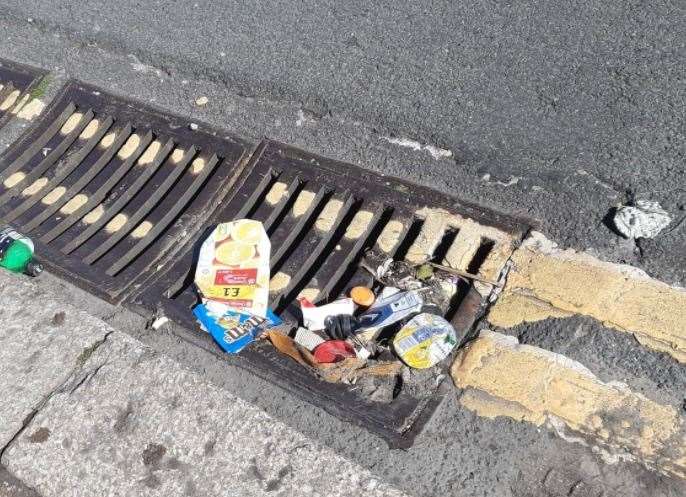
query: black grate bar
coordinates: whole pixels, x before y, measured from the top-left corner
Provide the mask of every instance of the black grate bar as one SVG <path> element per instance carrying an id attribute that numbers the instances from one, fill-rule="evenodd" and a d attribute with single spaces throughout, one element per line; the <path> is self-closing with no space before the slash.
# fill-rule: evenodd
<path id="1" fill-rule="evenodd" d="M 115 276 L 132 261 L 156 239 L 176 218 L 202 186 L 220 161 L 215 153 L 210 159 L 203 169 L 190 186 L 183 194 L 180 198 L 176 200 L 173 206 L 154 226 L 151 230 L 116 262 L 105 272 L 110 276 Z M 184 167 L 179 165 L 180 168 Z"/>
<path id="2" fill-rule="evenodd" d="M 43 192 L 49 192 L 62 183 L 81 163 L 90 153 L 113 124 L 113 118 L 109 117 L 98 129 L 96 133 L 89 139 L 85 145 L 74 154 L 65 159 L 66 164 L 59 171 L 40 191 L 32 195 L 23 202 L 4 217 L 6 222 L 10 222 L 20 216 L 47 195 Z"/>
<path id="3" fill-rule="evenodd" d="M 362 255 L 363 250 L 370 242 L 370 238 L 373 242 L 372 236 L 375 232 L 378 236 L 380 222 L 390 214 L 392 208 L 386 207 L 379 207 L 370 221 L 364 233 L 358 239 L 343 261 L 337 268 L 317 297 L 316 305 L 327 302 L 331 295 L 338 287 L 342 282 L 343 277 L 352 269 Z"/>
<path id="4" fill-rule="evenodd" d="M 44 157 L 44 159 L 13 187 L 0 196 L 0 205 L 4 205 L 8 201 L 18 196 L 23 189 L 24 184 L 30 185 L 45 173 L 65 152 L 77 139 L 80 134 L 86 126 L 92 119 L 95 114 L 90 110 L 82 116 L 77 126 L 61 141 L 59 145 Z"/>
<path id="5" fill-rule="evenodd" d="M 392 253 L 394 260 L 403 260 L 407 253 L 407 252 L 419 235 L 424 222 L 422 218 L 413 217 L 411 222 L 406 225 L 405 229 Z"/>
<path id="6" fill-rule="evenodd" d="M 130 135 L 132 131 L 132 124 L 128 124 L 116 132 L 116 138 L 112 145 L 106 149 L 93 165 L 83 174 L 79 178 L 73 185 L 69 187 L 62 197 L 53 204 L 47 207 L 23 226 L 26 231 L 31 231 L 39 226 L 46 220 L 61 208 L 83 189 L 95 176 L 97 176 L 111 160 Z"/>
<path id="7" fill-rule="evenodd" d="M 481 237 L 480 244 L 468 266 L 467 271 L 471 274 L 478 274 L 481 267 L 488 257 L 490 253 L 493 249 L 495 245 L 495 241 L 487 238 Z"/>
<path id="8" fill-rule="evenodd" d="M 114 173 L 94 194 L 90 196 L 87 202 L 73 213 L 40 238 L 42 242 L 49 243 L 63 233 L 104 200 L 107 195 L 112 189 L 130 169 L 152 140 L 152 132 L 148 132 L 141 141 L 134 153 L 125 160 Z M 94 224 L 98 224 L 97 220 Z"/>
<path id="9" fill-rule="evenodd" d="M 343 195 L 347 197 L 345 202 L 338 213 L 332 229 L 320 241 L 312 253 L 301 267 L 297 273 L 292 279 L 287 287 L 274 299 L 276 309 L 278 313 L 287 305 L 294 295 L 306 281 L 303 281 L 308 274 L 316 270 L 322 265 L 318 263 L 320 258 L 328 256 L 329 248 L 335 238 L 341 235 L 341 225 L 343 221 L 349 214 L 357 201 L 347 190 Z"/>
<path id="10" fill-rule="evenodd" d="M 151 164 L 145 166 L 144 172 L 128 187 L 126 191 L 113 202 L 105 211 L 99 219 L 62 248 L 63 253 L 68 254 L 72 252 L 87 241 L 125 207 L 132 198 L 138 193 L 154 174 L 158 169 L 169 153 L 174 145 L 171 139 L 166 142 L 164 147 L 158 152 Z M 90 265 L 86 257 L 83 261 Z"/>
<path id="11" fill-rule="evenodd" d="M 292 251 L 293 244 L 296 243 L 298 238 L 304 236 L 306 228 L 314 221 L 315 217 L 319 212 L 323 206 L 323 202 L 330 196 L 332 192 L 331 188 L 325 186 L 319 190 L 308 209 L 300 218 L 298 222 L 289 233 L 280 245 L 276 252 L 272 256 L 270 262 L 271 274 L 277 272 L 286 256 Z"/>
<path id="12" fill-rule="evenodd" d="M 146 200 L 126 221 L 117 231 L 113 233 L 102 243 L 82 260 L 87 264 L 92 264 L 104 255 L 131 231 L 161 200 L 173 186 L 181 175 L 185 172 L 186 168 L 195 155 L 197 150 L 193 145 L 185 153 L 180 163 L 176 165 L 173 170 Z M 118 214 L 138 193 L 164 162 L 174 145 L 173 140 L 168 140 L 164 148 L 159 151 L 149 170 L 146 170 L 108 210 Z"/>
<path id="13" fill-rule="evenodd" d="M 263 225 L 266 232 L 271 235 L 276 223 L 280 222 L 286 214 L 290 207 L 295 201 L 298 193 L 306 183 L 298 176 L 296 176 L 291 183 L 286 193 L 282 197 L 278 203 L 273 209 L 268 218 L 264 221 Z"/>
<path id="14" fill-rule="evenodd" d="M 448 226 L 446 230 L 445 230 L 439 243 L 434 250 L 429 261 L 439 264 L 443 264 L 443 262 L 450 249 L 454 243 L 459 233 L 459 229 Z"/>
<path id="15" fill-rule="evenodd" d="M 255 189 L 249 198 L 248 198 L 243 206 L 236 215 L 236 219 L 250 218 L 253 213 L 259 205 L 261 201 L 267 193 L 269 189 L 279 176 L 280 174 L 270 168 L 269 172 L 265 176 L 260 183 L 257 189 Z"/>
<path id="16" fill-rule="evenodd" d="M 74 113 L 76 106 L 74 103 L 70 103 L 48 128 L 44 131 L 42 135 L 31 143 L 31 144 L 22 154 L 0 173 L 0 182 L 4 181 L 7 177 L 23 168 L 33 156 L 35 156 L 55 135 L 62 127 L 70 116 Z"/>

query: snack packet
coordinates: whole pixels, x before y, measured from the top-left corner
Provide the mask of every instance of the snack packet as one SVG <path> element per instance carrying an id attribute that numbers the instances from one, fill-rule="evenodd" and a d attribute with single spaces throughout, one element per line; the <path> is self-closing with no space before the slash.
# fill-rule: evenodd
<path id="1" fill-rule="evenodd" d="M 268 328 L 280 325 L 283 321 L 267 308 L 266 317 L 256 316 L 236 311 L 224 306 L 214 306 L 210 304 L 199 304 L 192 311 L 202 326 L 215 340 L 224 351 L 231 353 L 237 353 L 250 343 L 254 341 Z"/>
<path id="2" fill-rule="evenodd" d="M 240 312 L 266 318 L 268 305 L 270 270 L 269 264 L 270 254 L 270 242 L 261 222 L 246 219 L 219 224 L 203 243 L 200 250 L 195 276 L 195 283 L 204 299 L 219 301 Z"/>

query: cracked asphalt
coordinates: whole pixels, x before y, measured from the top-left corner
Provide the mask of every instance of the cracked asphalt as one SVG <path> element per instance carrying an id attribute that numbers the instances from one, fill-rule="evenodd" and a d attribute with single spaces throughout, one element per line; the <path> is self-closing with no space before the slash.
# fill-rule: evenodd
<path id="1" fill-rule="evenodd" d="M 53 91 L 71 76 L 255 140 L 267 136 L 387 174 L 400 176 L 493 208 L 529 217 L 560 246 L 586 250 L 608 261 L 629 263 L 668 283 L 686 286 L 686 214 L 686 4 L 667 0 L 648 5 L 637 1 L 528 2 L 440 1 L 351 2 L 274 0 L 264 2 L 138 1 L 68 0 L 64 2 L 0 0 L 0 56 L 52 70 Z M 313 439 L 369 469 L 380 478 L 413 495 L 435 495 L 456 492 L 473 495 L 682 495 L 683 485 L 628 461 L 608 466 L 588 448 L 570 444 L 551 433 L 507 419 L 485 420 L 458 406 L 458 398 L 446 399 L 414 448 L 407 452 L 390 451 L 366 431 L 346 424 L 241 371 L 227 371 L 223 365 L 170 334 L 146 335 L 139 317 L 107 307 L 75 289 L 50 281 L 66 296 L 119 329 L 125 330 Z M 584 317 L 554 321 L 552 326 L 525 324 L 512 331 L 521 341 L 571 356 L 609 380 L 619 375 L 632 387 L 676 407 L 683 405 L 684 368 L 655 353 L 635 350 L 636 343 Z M 603 222 L 610 208 L 637 197 L 659 201 L 675 221 L 654 240 L 629 241 L 615 235 Z M 15 124 L 0 135 L 0 143 L 7 144 L 23 130 Z M 198 96 L 208 96 L 209 104 L 201 109 L 193 104 Z M 11 478 L 0 471 L 0 486 Z"/>

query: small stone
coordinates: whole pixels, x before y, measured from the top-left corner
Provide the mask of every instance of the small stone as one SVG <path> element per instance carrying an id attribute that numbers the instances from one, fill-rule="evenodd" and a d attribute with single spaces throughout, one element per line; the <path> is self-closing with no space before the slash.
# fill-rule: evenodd
<path id="1" fill-rule="evenodd" d="M 193 131 L 199 130 L 198 129 L 198 125 L 195 123 L 190 123 L 189 128 Z"/>
<path id="2" fill-rule="evenodd" d="M 207 97 L 203 96 L 199 97 L 195 100 L 196 107 L 197 106 L 201 107 L 208 104 L 209 100 Z"/>

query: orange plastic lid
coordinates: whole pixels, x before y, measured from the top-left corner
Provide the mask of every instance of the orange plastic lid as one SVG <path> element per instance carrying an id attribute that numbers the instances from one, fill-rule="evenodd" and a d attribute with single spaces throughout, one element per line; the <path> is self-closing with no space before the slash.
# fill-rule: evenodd
<path id="1" fill-rule="evenodd" d="M 365 307 L 369 307 L 373 304 L 375 300 L 375 296 L 373 292 L 368 287 L 358 286 L 351 289 L 350 296 L 355 304 Z"/>

